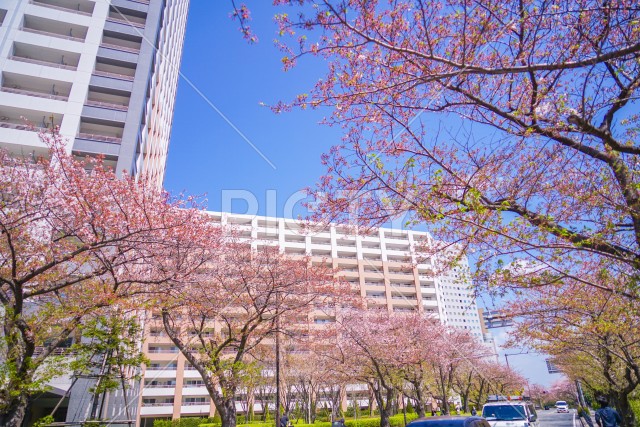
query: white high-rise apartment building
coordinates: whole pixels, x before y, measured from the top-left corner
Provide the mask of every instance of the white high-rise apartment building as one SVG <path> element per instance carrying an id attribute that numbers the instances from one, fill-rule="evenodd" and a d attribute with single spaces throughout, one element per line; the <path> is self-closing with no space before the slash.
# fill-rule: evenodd
<path id="1" fill-rule="evenodd" d="M 467 330 L 482 343 L 481 322 L 471 286 L 468 263 L 466 259 L 444 273 L 437 267 L 435 258 L 426 255 L 421 248 L 433 246 L 431 235 L 424 232 L 380 228 L 367 235 L 353 235 L 347 228 L 337 225 L 318 231 L 304 228 L 303 222 L 287 219 L 212 212 L 211 216 L 220 224 L 234 228 L 241 238 L 246 239 L 257 250 L 265 246 L 277 246 L 285 254 L 310 256 L 313 263 L 327 263 L 354 285 L 358 285 L 362 296 L 366 297 L 369 307 L 386 309 L 396 312 L 418 311 L 430 314 L 446 324 Z M 164 332 L 160 316 L 151 317 L 145 326 L 147 339 L 143 348 L 150 362 L 144 373 L 138 411 L 140 426 L 151 426 L 154 419 L 213 415 L 215 410 L 199 374 L 186 360 Z M 332 320 L 324 316 L 313 319 L 318 325 Z M 256 403 L 253 410 L 260 413 L 263 409 Z M 244 412 L 243 404 L 237 403 L 238 412 Z"/>
<path id="2" fill-rule="evenodd" d="M 37 132 L 58 127 L 69 152 L 80 158 L 103 155 L 107 166 L 137 178 L 143 177 L 160 189 L 163 181 L 189 5 L 189 0 L 0 0 L 0 147 L 17 156 L 41 157 L 48 154 Z M 96 379 L 81 378 L 70 388 L 72 378 L 58 378 L 52 385 L 51 391 L 39 396 L 30 407 L 26 419 L 27 425 L 51 412 L 63 400 L 56 413 L 56 421 L 75 422 L 85 420 L 90 412 L 90 389 Z M 135 410 L 127 412 L 124 408 L 125 397 L 121 391 L 111 394 L 105 404 L 112 412 L 104 415 L 116 421 L 136 416 Z M 127 391 L 131 397 L 136 396 L 138 388 L 136 384 Z"/>
<path id="3" fill-rule="evenodd" d="M 80 157 L 104 154 L 108 166 L 137 177 L 143 176 L 161 187 L 164 174 L 189 0 L 1 0 L 0 8 L 0 146 L 16 155 L 41 156 L 47 153 L 36 131 L 58 125 L 61 135 L 68 141 L 68 151 Z"/>

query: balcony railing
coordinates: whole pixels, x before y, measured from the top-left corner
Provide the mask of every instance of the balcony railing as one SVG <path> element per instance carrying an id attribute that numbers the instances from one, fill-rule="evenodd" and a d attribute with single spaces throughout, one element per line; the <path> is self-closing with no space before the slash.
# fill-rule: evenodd
<path id="1" fill-rule="evenodd" d="M 85 105 L 98 107 L 118 110 L 123 111 L 127 111 L 128 109 L 128 103 L 127 105 L 123 104 L 118 104 L 100 101 L 92 100 L 88 99 L 85 103 Z"/>
<path id="2" fill-rule="evenodd" d="M 175 404 L 172 402 L 156 402 L 152 403 L 144 402 L 142 404 L 143 407 L 167 407 L 172 406 Z"/>
<path id="3" fill-rule="evenodd" d="M 204 405 L 208 405 L 208 402 L 204 401 L 200 401 L 196 402 L 182 402 L 182 406 L 195 406 Z"/>
<path id="4" fill-rule="evenodd" d="M 51 355 L 59 356 L 63 355 L 67 355 L 71 356 L 76 354 L 76 352 L 71 350 L 70 348 L 56 348 L 52 351 Z M 45 349 L 45 347 L 41 346 L 36 346 L 34 350 L 34 355 L 35 357 L 39 356 L 44 353 Z"/>
<path id="5" fill-rule="evenodd" d="M 117 45 L 109 43 L 102 42 L 100 45 L 102 47 L 118 50 L 134 53 L 138 53 L 140 52 L 140 48 L 134 48 Z"/>
<path id="6" fill-rule="evenodd" d="M 131 25 L 140 28 L 144 28 L 145 24 L 144 23 L 140 23 L 133 21 L 125 19 L 114 17 L 107 17 L 106 21 L 118 23 L 127 25 Z"/>
<path id="7" fill-rule="evenodd" d="M 102 142 L 106 142 L 119 144 L 122 142 L 122 138 L 116 137 L 86 133 L 82 132 L 78 133 L 77 137 L 83 139 L 87 139 Z"/>
<path id="8" fill-rule="evenodd" d="M 32 33 L 45 35 L 60 38 L 74 41 L 83 42 L 84 40 L 83 38 L 71 36 L 63 35 L 58 33 L 47 31 L 28 28 L 22 27 L 21 30 L 25 32 L 29 32 Z"/>
<path id="9" fill-rule="evenodd" d="M 88 16 L 92 16 L 92 13 L 64 7 L 50 4 L 37 1 L 38 0 L 30 0 L 29 3 L 32 4 L 40 6 L 72 13 Z"/>
<path id="10" fill-rule="evenodd" d="M 156 385 L 150 384 L 145 384 L 145 388 L 174 388 L 177 386 L 174 384 L 154 384 Z"/>
<path id="11" fill-rule="evenodd" d="M 109 72 L 104 71 L 94 70 L 93 75 L 119 79 L 132 81 L 134 80 L 134 76 L 132 76 L 121 74 Z"/>
<path id="12" fill-rule="evenodd" d="M 11 93 L 21 94 L 39 97 L 44 98 L 57 100 L 61 100 L 65 101 L 68 100 L 68 96 L 59 95 L 55 95 L 27 90 L 22 89 L 5 87 L 0 87 L 0 91 Z"/>
<path id="13" fill-rule="evenodd" d="M 148 353 L 159 354 L 167 353 L 171 354 L 175 354 L 178 353 L 178 349 L 164 348 L 150 348 L 148 351 Z"/>
<path id="14" fill-rule="evenodd" d="M 44 127 L 38 127 L 33 125 L 8 121 L 9 119 L 0 116 L 0 128 L 8 128 L 13 129 L 30 131 L 37 132 L 49 130 Z"/>
<path id="15" fill-rule="evenodd" d="M 38 60 L 35 59 L 12 55 L 8 59 L 24 62 L 47 66 L 75 71 L 78 67 L 65 64 L 61 64 L 48 61 Z"/>

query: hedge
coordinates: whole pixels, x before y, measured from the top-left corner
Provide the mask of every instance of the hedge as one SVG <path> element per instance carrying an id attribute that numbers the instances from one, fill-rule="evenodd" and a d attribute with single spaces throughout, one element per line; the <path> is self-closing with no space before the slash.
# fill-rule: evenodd
<path id="1" fill-rule="evenodd" d="M 208 418 L 183 418 L 175 420 L 156 420 L 153 427 L 221 427 L 220 419 Z M 356 419 L 345 420 L 346 427 L 380 427 L 380 417 L 365 417 Z M 399 414 L 390 417 L 390 427 L 404 427 L 404 418 L 403 414 Z M 244 424 L 237 424 L 237 427 L 274 427 L 274 422 L 253 422 Z M 331 422 L 317 422 L 312 424 L 293 423 L 294 427 L 331 427 Z M 407 413 L 407 423 L 419 417 L 413 413 Z"/>

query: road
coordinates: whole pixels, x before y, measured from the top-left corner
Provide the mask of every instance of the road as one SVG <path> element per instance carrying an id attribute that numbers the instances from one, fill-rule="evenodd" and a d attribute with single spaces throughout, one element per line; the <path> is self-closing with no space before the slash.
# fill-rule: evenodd
<path id="1" fill-rule="evenodd" d="M 539 419 L 539 427 L 574 427 L 574 422 L 575 410 L 571 409 L 569 413 L 558 413 L 552 408 L 548 410 L 537 410 L 538 415 Z M 582 424 L 575 418 L 575 425 L 578 427 Z"/>

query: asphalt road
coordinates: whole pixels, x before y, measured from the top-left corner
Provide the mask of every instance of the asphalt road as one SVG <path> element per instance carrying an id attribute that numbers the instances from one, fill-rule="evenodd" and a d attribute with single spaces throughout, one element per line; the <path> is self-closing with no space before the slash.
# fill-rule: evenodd
<path id="1" fill-rule="evenodd" d="M 552 408 L 548 410 L 537 410 L 539 421 L 539 427 L 574 427 L 574 418 L 576 414 L 574 409 L 570 409 L 570 413 L 557 413 L 555 409 Z M 580 427 L 580 423 L 579 420 L 575 419 L 575 426 Z"/>

